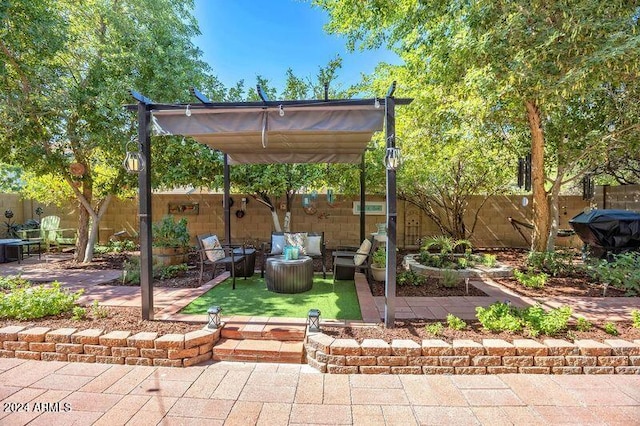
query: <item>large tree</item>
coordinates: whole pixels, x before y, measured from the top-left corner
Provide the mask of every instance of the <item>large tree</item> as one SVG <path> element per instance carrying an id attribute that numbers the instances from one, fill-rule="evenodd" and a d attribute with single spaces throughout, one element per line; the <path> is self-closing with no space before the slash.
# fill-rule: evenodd
<path id="1" fill-rule="evenodd" d="M 608 83 L 614 86 L 637 80 L 639 66 L 638 4 L 634 1 L 616 0 L 605 2 L 594 0 L 557 1 L 552 2 L 515 0 L 506 1 L 480 0 L 465 2 L 442 0 L 427 2 L 415 0 L 400 0 L 395 2 L 348 0 L 315 0 L 315 4 L 329 11 L 331 18 L 328 31 L 347 35 L 349 47 L 371 48 L 385 44 L 401 56 L 409 72 L 427 75 L 430 83 L 444 87 L 465 87 L 470 81 L 474 96 L 480 95 L 493 107 L 495 120 L 503 125 L 506 134 L 528 129 L 532 163 L 534 232 L 532 250 L 543 251 L 552 248 L 557 223 L 554 219 L 560 187 L 588 168 L 585 163 L 601 148 L 603 142 L 611 140 L 603 123 L 593 122 L 573 138 L 565 136 L 574 112 L 568 108 L 571 102 L 583 102 Z M 557 128 L 564 128 L 566 132 L 547 132 L 552 124 Z M 556 171 L 551 179 L 548 171 Z M 464 94 L 464 90 L 456 89 L 457 93 Z"/>
<path id="2" fill-rule="evenodd" d="M 188 99 L 188 86 L 207 87 L 213 96 L 220 91 L 220 84 L 206 74 L 208 67 L 199 59 L 200 53 L 190 40 L 199 31 L 192 13 L 193 1 L 175 2 L 167 0 L 97 0 L 86 2 L 67 0 L 34 0 L 27 2 L 0 2 L 0 55 L 3 65 L 0 69 L 0 84 L 3 100 L 0 104 L 0 116 L 4 124 L 0 130 L 0 160 L 20 166 L 35 175 L 67 183 L 77 207 L 79 235 L 75 259 L 82 261 L 91 260 L 100 220 L 113 196 L 124 194 L 136 187 L 135 177 L 126 174 L 121 166 L 125 151 L 135 147 L 136 127 L 135 115 L 125 110 L 122 105 L 132 102 L 127 93 L 132 87 L 153 99 L 174 102 Z M 209 150 L 191 143 L 186 150 L 179 139 L 173 138 L 154 148 L 154 159 L 163 171 L 154 175 L 154 186 L 198 181 L 192 178 L 194 173 L 207 182 L 209 162 L 193 164 L 194 158 L 217 158 Z M 198 155 L 186 154 L 196 150 Z"/>

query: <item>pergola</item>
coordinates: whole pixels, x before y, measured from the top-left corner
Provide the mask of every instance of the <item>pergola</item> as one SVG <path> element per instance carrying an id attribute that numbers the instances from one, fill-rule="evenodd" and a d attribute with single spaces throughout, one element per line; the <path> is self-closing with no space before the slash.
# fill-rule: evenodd
<path id="1" fill-rule="evenodd" d="M 159 104 L 136 92 L 130 93 L 139 103 L 127 107 L 138 111 L 138 146 L 141 163 L 145 165 L 139 174 L 139 214 L 140 224 L 142 317 L 146 320 L 153 320 L 151 201 L 151 134 L 188 136 L 222 153 L 224 164 L 224 219 L 227 244 L 231 242 L 230 215 L 230 164 L 288 163 L 361 163 L 361 196 L 360 237 L 364 240 L 364 153 L 375 132 L 385 129 L 387 157 L 396 155 L 395 105 L 408 105 L 413 99 L 397 99 L 393 97 L 396 85 L 394 81 L 384 98 L 360 99 L 329 99 L 326 84 L 324 100 L 300 100 L 270 101 L 257 86 L 262 102 L 212 102 L 196 89 L 190 90 L 198 102 L 193 104 Z M 385 325 L 393 328 L 395 319 L 396 269 L 396 168 L 388 166 L 386 170 L 387 240 L 385 303 Z"/>

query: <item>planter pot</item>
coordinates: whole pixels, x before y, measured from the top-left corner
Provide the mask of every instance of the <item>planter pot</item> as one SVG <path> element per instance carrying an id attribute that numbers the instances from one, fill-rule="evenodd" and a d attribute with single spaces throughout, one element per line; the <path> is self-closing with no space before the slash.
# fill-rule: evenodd
<path id="1" fill-rule="evenodd" d="M 386 279 L 386 269 L 385 267 L 379 268 L 381 267 L 371 266 L 371 271 L 373 279 L 377 281 L 385 281 Z"/>
<path id="2" fill-rule="evenodd" d="M 153 259 L 154 264 L 158 264 L 164 266 L 181 264 L 187 262 L 187 255 L 188 249 L 184 247 L 152 247 Z"/>

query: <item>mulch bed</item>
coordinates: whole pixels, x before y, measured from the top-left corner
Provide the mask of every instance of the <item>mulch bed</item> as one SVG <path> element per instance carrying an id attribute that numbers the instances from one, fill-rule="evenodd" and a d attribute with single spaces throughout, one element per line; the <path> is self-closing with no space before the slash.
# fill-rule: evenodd
<path id="1" fill-rule="evenodd" d="M 445 328 L 442 335 L 434 336 L 428 333 L 424 327 L 431 321 L 415 320 L 397 320 L 393 329 L 381 327 L 323 327 L 323 332 L 337 338 L 354 338 L 360 342 L 364 339 L 382 339 L 390 343 L 393 339 L 410 339 L 419 342 L 423 339 L 439 338 L 449 342 L 455 339 L 467 339 L 479 342 L 488 338 L 496 338 L 510 341 L 516 338 L 529 337 L 521 334 L 503 333 L 491 333 L 483 330 L 478 322 L 469 322 L 466 331 L 456 331 Z M 72 327 L 80 329 L 101 328 L 107 331 L 117 330 L 142 331 L 154 331 L 160 334 L 175 333 L 184 333 L 202 328 L 204 323 L 193 324 L 181 322 L 155 321 L 142 321 L 140 308 L 107 307 L 109 313 L 106 318 L 94 318 L 89 307 L 87 319 L 73 321 L 70 314 L 52 318 L 20 322 L 23 326 L 44 326 L 52 328 Z M 495 279 L 498 283 L 520 294 L 531 297 L 542 296 L 577 296 L 598 297 L 602 296 L 602 285 L 592 282 L 587 275 L 575 275 L 570 277 L 550 277 L 544 288 L 540 290 L 525 288 L 513 279 Z M 569 340 L 578 339 L 592 339 L 600 341 L 605 339 L 618 338 L 630 341 L 640 339 L 640 330 L 631 327 L 630 322 L 621 322 L 616 324 L 620 335 L 615 337 L 605 333 L 602 329 L 603 324 L 594 324 L 594 328 L 588 332 L 581 332 L 574 329 L 557 337 Z M 132 254 L 130 253 L 98 255 L 90 265 L 75 264 L 68 260 L 40 264 L 52 269 L 85 269 L 89 270 L 112 269 L 122 269 L 124 261 Z M 409 297 L 442 297 L 467 295 L 464 284 L 452 289 L 441 287 L 434 281 L 428 281 L 426 285 L 420 286 L 406 285 L 397 287 L 397 295 Z M 198 287 L 198 271 L 192 258 L 189 270 L 181 276 L 166 280 L 154 280 L 154 287 Z M 521 267 L 527 254 L 526 250 L 509 249 L 484 251 L 497 255 L 498 261 L 516 267 Z M 371 281 L 370 286 L 374 296 L 384 296 L 384 283 Z M 609 287 L 607 296 L 622 296 L 623 292 Z M 478 296 L 486 295 L 471 285 L 469 295 Z M 19 322 L 12 320 L 0 320 L 0 326 L 13 325 Z M 398 264 L 400 269 L 405 252 L 401 250 L 398 254 Z M 327 269 L 330 270 L 331 255 L 327 255 Z M 259 269 L 261 260 L 257 255 L 256 268 Z M 121 279 L 109 284 L 122 284 Z M 549 336 L 540 336 L 535 340 L 541 340 Z M 320 270 L 321 265 L 316 264 L 316 270 Z"/>

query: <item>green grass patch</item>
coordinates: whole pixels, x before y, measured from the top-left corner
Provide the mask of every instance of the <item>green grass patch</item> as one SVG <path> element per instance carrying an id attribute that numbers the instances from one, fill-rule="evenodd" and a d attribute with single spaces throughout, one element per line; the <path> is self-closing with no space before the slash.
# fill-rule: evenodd
<path id="1" fill-rule="evenodd" d="M 182 314 L 206 314 L 207 309 L 213 305 L 221 305 L 223 315 L 260 316 L 306 318 L 310 308 L 318 308 L 321 312 L 321 319 L 341 319 L 358 320 L 362 319 L 354 281 L 337 281 L 334 286 L 331 279 L 314 278 L 313 288 L 309 291 L 295 294 L 281 294 L 268 291 L 264 279 L 256 275 L 245 280 L 241 278 L 236 278 L 236 289 L 232 290 L 232 283 L 229 278 L 196 299 L 182 310 Z"/>

